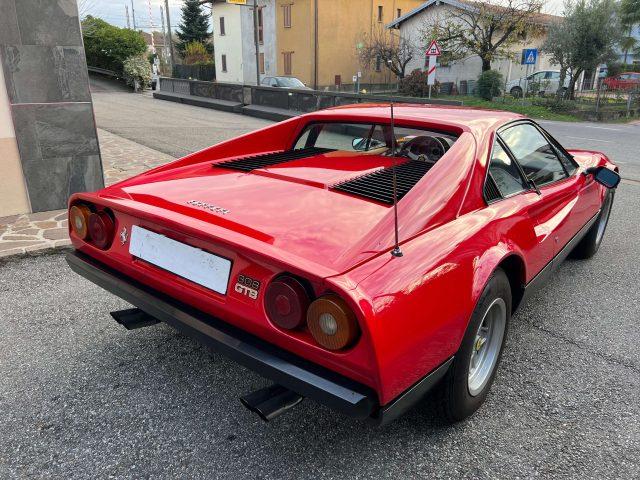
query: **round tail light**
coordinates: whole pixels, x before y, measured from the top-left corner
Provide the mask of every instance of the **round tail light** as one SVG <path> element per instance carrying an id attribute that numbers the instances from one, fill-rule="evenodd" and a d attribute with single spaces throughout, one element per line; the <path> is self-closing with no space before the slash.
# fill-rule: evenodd
<path id="1" fill-rule="evenodd" d="M 97 213 L 92 213 L 89 217 L 88 226 L 89 234 L 94 245 L 103 250 L 108 248 L 113 240 L 115 228 L 114 223 L 109 214 L 104 211 L 101 211 Z"/>
<path id="2" fill-rule="evenodd" d="M 284 329 L 290 330 L 298 328 L 304 324 L 306 313 L 310 300 L 306 290 L 299 280 L 290 276 L 283 276 L 276 279 L 270 283 L 265 293 L 265 309 L 270 320 L 276 325 Z"/>
<path id="3" fill-rule="evenodd" d="M 84 240 L 88 238 L 88 223 L 91 212 L 89 208 L 85 205 L 75 205 L 70 208 L 69 215 L 69 222 L 73 232 L 80 238 Z"/>
<path id="4" fill-rule="evenodd" d="M 358 338 L 360 331 L 355 315 L 348 306 L 345 301 L 336 295 L 331 294 L 319 298 L 312 303 L 309 308 L 307 314 L 307 325 L 313 337 L 320 345 L 329 350 L 339 350 L 348 347 Z"/>

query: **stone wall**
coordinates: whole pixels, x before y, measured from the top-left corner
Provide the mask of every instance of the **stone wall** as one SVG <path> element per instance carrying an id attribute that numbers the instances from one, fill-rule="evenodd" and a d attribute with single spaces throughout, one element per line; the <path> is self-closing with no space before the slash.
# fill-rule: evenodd
<path id="1" fill-rule="evenodd" d="M 70 194 L 78 191 L 95 190 L 103 187 L 102 168 L 89 87 L 88 77 L 77 8 L 75 0 L 0 0 L 0 56 L 21 164 L 31 211 L 36 212 L 64 208 Z M 0 217 L 5 212 L 0 201 Z M 0 190 L 0 198 L 6 194 Z"/>

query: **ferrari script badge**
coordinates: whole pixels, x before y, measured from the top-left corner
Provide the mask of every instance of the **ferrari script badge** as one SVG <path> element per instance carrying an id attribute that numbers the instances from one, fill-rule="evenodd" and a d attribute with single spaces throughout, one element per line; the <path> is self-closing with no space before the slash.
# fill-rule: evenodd
<path id="1" fill-rule="evenodd" d="M 215 213 L 225 215 L 231 212 L 227 209 L 223 208 L 219 206 L 213 205 L 208 203 L 195 200 L 189 200 L 187 204 L 205 209 Z"/>

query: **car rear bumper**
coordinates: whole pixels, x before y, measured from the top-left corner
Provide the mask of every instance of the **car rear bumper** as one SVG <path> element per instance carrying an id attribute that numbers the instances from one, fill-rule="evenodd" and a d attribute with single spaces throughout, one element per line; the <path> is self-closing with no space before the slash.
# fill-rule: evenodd
<path id="1" fill-rule="evenodd" d="M 381 407 L 373 389 L 290 353 L 220 320 L 152 289 L 126 276 L 79 251 L 68 253 L 66 259 L 72 270 L 108 291 L 130 303 L 157 320 L 164 322 L 218 352 L 280 385 L 353 418 L 373 420 L 377 423 L 387 423 L 396 418 L 422 398 L 445 374 L 453 359 L 449 359 L 440 367 L 425 377 L 388 405 Z"/>

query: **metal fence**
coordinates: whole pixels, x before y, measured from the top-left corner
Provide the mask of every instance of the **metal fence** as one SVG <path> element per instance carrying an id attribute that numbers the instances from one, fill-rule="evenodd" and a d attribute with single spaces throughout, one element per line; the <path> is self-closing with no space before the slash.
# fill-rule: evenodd
<path id="1" fill-rule="evenodd" d="M 212 81 L 216 79 L 215 65 L 188 65 L 178 64 L 173 66 L 173 71 L 172 76 L 175 78 L 208 81 Z"/>
<path id="2" fill-rule="evenodd" d="M 160 91 L 236 102 L 245 105 L 254 105 L 298 112 L 311 112 L 325 108 L 348 104 L 395 101 L 427 104 L 462 105 L 461 101 L 438 99 L 420 99 L 382 95 L 367 95 L 339 92 L 289 89 L 261 86 L 191 80 L 162 77 L 160 81 Z"/>

